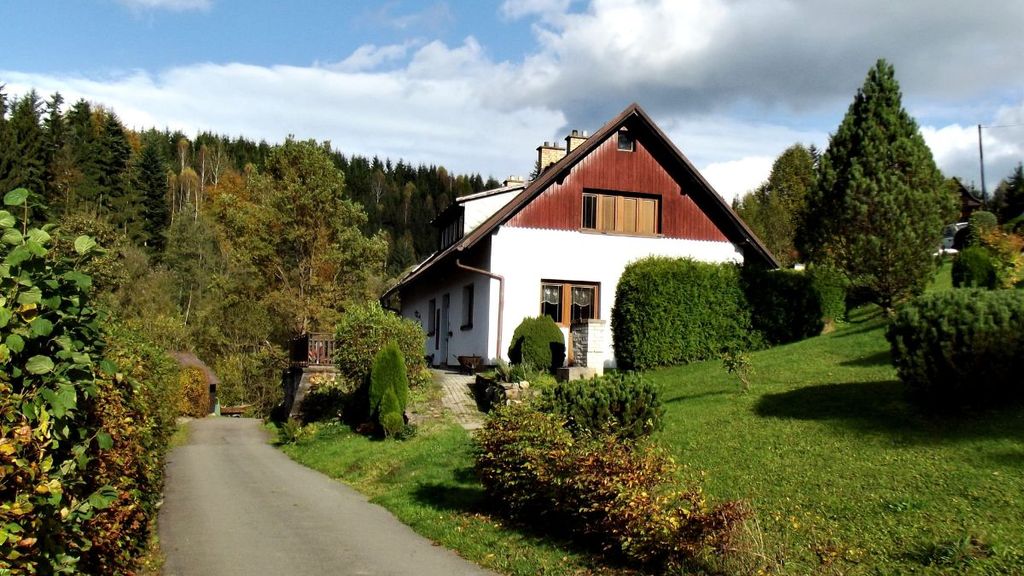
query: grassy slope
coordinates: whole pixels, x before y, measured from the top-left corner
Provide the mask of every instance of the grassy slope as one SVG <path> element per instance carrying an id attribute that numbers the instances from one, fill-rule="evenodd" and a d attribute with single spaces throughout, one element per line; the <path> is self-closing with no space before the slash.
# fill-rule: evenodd
<path id="1" fill-rule="evenodd" d="M 772 571 L 789 574 L 828 573 L 1024 573 L 1024 409 L 956 418 L 929 418 L 907 405 L 889 360 L 881 318 L 861 315 L 829 335 L 753 354 L 753 389 L 740 394 L 738 382 L 715 361 L 656 371 L 649 375 L 665 386 L 666 426 L 657 439 L 672 447 L 693 477 L 700 475 L 711 498 L 744 498 L 753 503 L 765 545 L 756 551 L 781 560 Z M 423 534 L 486 566 L 511 574 L 580 574 L 596 569 L 585 553 L 505 526 L 484 514 L 484 496 L 472 476 L 471 441 L 466 433 L 451 424 L 436 423 L 425 426 L 417 438 L 403 443 L 369 441 L 338 426 L 322 427 L 311 439 L 284 449 L 296 460 L 349 482 Z"/>
<path id="2" fill-rule="evenodd" d="M 952 418 L 925 417 L 906 404 L 890 360 L 880 318 L 861 318 L 828 335 L 752 355 L 754 389 L 749 394 L 738 394 L 738 383 L 723 376 L 724 370 L 714 362 L 662 370 L 652 375 L 666 387 L 667 417 L 662 440 L 675 449 L 679 460 L 706 472 L 705 487 L 715 497 L 748 499 L 754 506 L 769 547 L 782 552 L 786 573 L 805 574 L 825 563 L 856 572 L 902 573 L 927 567 L 929 571 L 1024 571 L 1024 410 Z M 977 546 L 957 545 L 971 536 L 992 547 L 987 559 L 960 558 L 960 552 L 979 554 Z"/>

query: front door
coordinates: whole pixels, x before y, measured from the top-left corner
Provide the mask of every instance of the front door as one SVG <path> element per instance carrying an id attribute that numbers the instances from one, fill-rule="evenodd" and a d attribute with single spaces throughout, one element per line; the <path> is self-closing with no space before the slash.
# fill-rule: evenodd
<path id="1" fill-rule="evenodd" d="M 448 345 L 451 334 L 450 329 L 449 317 L 450 299 L 450 294 L 445 294 L 442 299 L 441 315 L 440 320 L 441 320 L 439 328 L 440 330 L 440 364 L 444 365 L 448 365 Z"/>

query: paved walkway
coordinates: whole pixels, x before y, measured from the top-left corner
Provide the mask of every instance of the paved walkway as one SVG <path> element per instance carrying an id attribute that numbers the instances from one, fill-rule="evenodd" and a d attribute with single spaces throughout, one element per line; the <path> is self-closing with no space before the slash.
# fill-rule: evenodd
<path id="1" fill-rule="evenodd" d="M 483 425 L 484 415 L 478 409 L 473 393 L 472 387 L 475 382 L 475 376 L 463 374 L 455 370 L 431 369 L 434 380 L 441 385 L 443 393 L 442 399 L 446 410 L 451 413 L 455 420 L 467 430 L 474 430 L 479 428 Z"/>
<path id="2" fill-rule="evenodd" d="M 189 422 L 190 442 L 172 451 L 168 458 L 165 498 L 159 517 L 160 543 L 166 558 L 163 576 L 358 575 L 378 576 L 392 575 L 493 575 L 413 532 L 384 509 L 367 502 L 366 498 L 343 484 L 296 463 L 269 445 L 260 421 L 251 419 L 209 418 Z"/>

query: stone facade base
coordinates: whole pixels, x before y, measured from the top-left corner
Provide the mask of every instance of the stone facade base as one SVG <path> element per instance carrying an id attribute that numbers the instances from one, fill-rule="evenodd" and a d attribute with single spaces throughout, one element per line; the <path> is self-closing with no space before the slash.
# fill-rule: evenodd
<path id="1" fill-rule="evenodd" d="M 573 367 L 567 367 L 559 368 L 556 373 L 556 380 L 560 382 L 582 379 L 589 379 L 603 374 L 603 367 L 599 368 L 595 367 L 571 366 Z"/>

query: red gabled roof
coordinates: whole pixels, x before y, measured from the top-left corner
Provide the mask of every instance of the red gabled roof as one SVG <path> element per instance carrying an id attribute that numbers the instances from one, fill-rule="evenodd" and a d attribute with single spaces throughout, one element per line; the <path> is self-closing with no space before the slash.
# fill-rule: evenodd
<path id="1" fill-rule="evenodd" d="M 452 254 L 470 249 L 515 215 L 553 183 L 564 178 L 577 163 L 629 121 L 638 122 L 640 127 L 648 130 L 653 134 L 663 150 L 665 159 L 676 164 L 677 173 L 683 174 L 708 195 L 711 209 L 718 212 L 716 220 L 727 224 L 723 232 L 736 244 L 747 244 L 753 249 L 752 254 L 757 256 L 767 265 L 774 268 L 779 266 L 776 259 L 754 233 L 638 104 L 633 103 L 562 159 L 549 167 L 512 200 L 464 237 L 447 248 L 432 255 L 387 291 L 381 299 L 386 298 Z"/>

